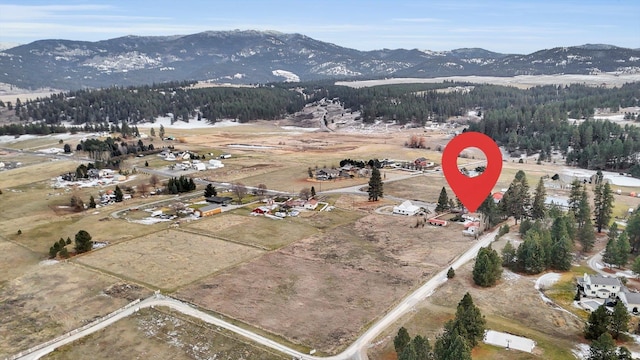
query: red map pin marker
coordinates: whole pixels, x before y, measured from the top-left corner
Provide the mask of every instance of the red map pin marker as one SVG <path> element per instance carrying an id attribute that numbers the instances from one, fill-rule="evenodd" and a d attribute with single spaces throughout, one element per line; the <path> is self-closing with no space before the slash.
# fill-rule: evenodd
<path id="1" fill-rule="evenodd" d="M 442 160 L 442 170 L 449 185 L 465 207 L 471 212 L 475 212 L 491 192 L 499 177 L 502 167 L 502 155 L 500 150 L 496 143 L 488 136 L 478 132 L 466 132 L 454 137 L 448 144 L 443 151 Z M 465 149 L 471 147 L 479 148 L 485 155 L 487 160 L 487 165 L 485 171 L 477 177 L 469 177 L 461 173 L 458 167 L 457 162 L 458 155 Z"/>

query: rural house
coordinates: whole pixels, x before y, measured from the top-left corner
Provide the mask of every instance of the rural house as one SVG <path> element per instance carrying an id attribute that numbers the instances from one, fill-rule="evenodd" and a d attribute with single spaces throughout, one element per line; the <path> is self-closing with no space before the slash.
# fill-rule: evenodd
<path id="1" fill-rule="evenodd" d="M 417 166 L 421 167 L 425 167 L 428 165 L 429 161 L 424 157 L 420 157 L 415 160 L 414 161 L 414 165 Z"/>
<path id="2" fill-rule="evenodd" d="M 640 305 L 640 293 L 633 292 L 629 291 L 626 287 L 623 286 L 621 291 L 619 292 L 618 296 L 625 306 L 630 313 L 637 314 L 639 313 Z"/>
<path id="3" fill-rule="evenodd" d="M 220 213 L 222 212 L 222 209 L 219 204 L 210 204 L 212 205 L 205 206 L 201 208 L 195 210 L 195 213 L 200 217 L 205 217 Z"/>
<path id="4" fill-rule="evenodd" d="M 317 180 L 330 180 L 336 178 L 340 175 L 340 171 L 336 169 L 332 169 L 324 168 L 316 171 L 316 176 L 315 176 Z"/>
<path id="5" fill-rule="evenodd" d="M 408 199 L 401 204 L 393 207 L 393 214 L 405 215 L 410 216 L 415 215 L 420 211 L 420 207 L 412 204 Z"/>
<path id="6" fill-rule="evenodd" d="M 601 275 L 588 275 L 585 273 L 582 278 L 577 278 L 578 288 L 583 296 L 587 297 L 603 299 L 608 299 L 610 298 L 615 299 L 618 295 L 622 288 L 622 284 L 618 278 Z"/>

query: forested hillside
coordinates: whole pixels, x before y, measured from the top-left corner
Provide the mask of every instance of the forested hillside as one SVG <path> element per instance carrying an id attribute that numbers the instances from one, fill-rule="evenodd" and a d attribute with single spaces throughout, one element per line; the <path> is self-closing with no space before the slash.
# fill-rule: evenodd
<path id="1" fill-rule="evenodd" d="M 258 119 L 278 119 L 301 110 L 305 105 L 324 98 L 339 101 L 347 110 L 360 111 L 363 122 L 370 123 L 379 120 L 392 120 L 399 124 L 412 123 L 418 127 L 428 121 L 441 122 L 455 116 L 464 116 L 470 111 L 480 115 L 480 122 L 470 123 L 469 130 L 482 132 L 490 136 L 510 152 L 517 151 L 528 154 L 540 153 L 541 160 L 548 159 L 553 151 L 561 151 L 569 164 L 591 169 L 624 170 L 631 169 L 640 176 L 636 153 L 640 152 L 640 131 L 634 126 L 622 126 L 608 121 L 596 121 L 592 120 L 595 108 L 607 108 L 614 112 L 623 107 L 639 106 L 640 102 L 640 83 L 627 84 L 619 88 L 590 87 L 582 85 L 560 86 L 541 86 L 525 90 L 495 85 L 477 85 L 453 83 L 390 85 L 357 89 L 325 83 L 274 84 L 243 88 L 234 87 L 190 88 L 191 82 L 147 86 L 74 91 L 31 101 L 0 104 L 9 108 L 22 123 L 0 127 L 0 135 L 17 135 L 27 133 L 44 134 L 68 130 L 61 123 L 81 125 L 79 129 L 109 131 L 121 124 L 136 124 L 143 121 L 152 121 L 159 116 L 170 116 L 173 121 L 207 121 L 212 123 L 221 118 L 232 118 L 242 122 Z"/>

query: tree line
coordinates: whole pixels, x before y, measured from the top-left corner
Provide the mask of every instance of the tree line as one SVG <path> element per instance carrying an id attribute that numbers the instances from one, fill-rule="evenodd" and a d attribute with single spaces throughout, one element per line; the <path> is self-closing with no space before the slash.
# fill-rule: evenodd
<path id="1" fill-rule="evenodd" d="M 399 360 L 471 360 L 471 349 L 481 341 L 484 335 L 486 321 L 480 310 L 474 303 L 470 294 L 466 293 L 457 306 L 455 317 L 445 323 L 443 332 L 437 337 L 432 347 L 427 337 L 417 335 L 412 339 L 405 327 L 401 327 L 394 339 L 394 347 Z"/>

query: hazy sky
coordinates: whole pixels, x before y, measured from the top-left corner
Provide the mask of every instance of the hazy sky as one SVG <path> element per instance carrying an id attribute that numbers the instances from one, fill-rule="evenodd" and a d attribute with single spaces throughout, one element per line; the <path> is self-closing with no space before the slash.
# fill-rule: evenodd
<path id="1" fill-rule="evenodd" d="M 0 42 L 26 43 L 42 39 L 101 40 L 128 35 L 164 35 L 187 34 L 210 30 L 273 30 L 289 33 L 295 32 L 342 46 L 365 50 L 389 48 L 444 50 L 466 47 L 479 47 L 503 53 L 529 53 L 541 49 L 590 43 L 603 43 L 640 49 L 640 0 L 569 1 L 555 0 L 522 1 L 514 0 L 495 1 L 401 0 L 388 1 L 310 0 L 226 0 L 166 1 L 162 0 L 58 1 L 0 1 Z"/>

